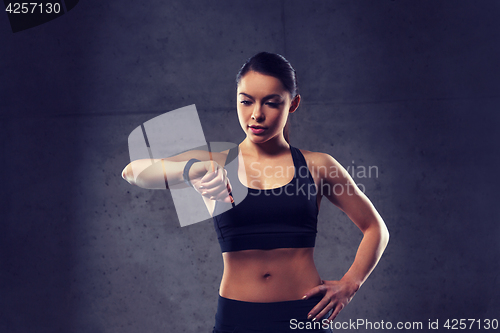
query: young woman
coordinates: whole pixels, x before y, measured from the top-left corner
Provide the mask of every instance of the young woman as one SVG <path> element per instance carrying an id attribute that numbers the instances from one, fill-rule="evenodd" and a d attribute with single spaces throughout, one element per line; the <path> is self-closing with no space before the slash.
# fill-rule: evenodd
<path id="1" fill-rule="evenodd" d="M 289 62 L 280 55 L 262 52 L 249 59 L 243 66 L 237 76 L 237 108 L 239 120 L 246 137 L 236 148 L 223 152 L 210 154 L 200 151 L 192 151 L 161 161 L 134 178 L 130 165 L 124 169 L 123 177 L 131 183 L 150 188 L 159 182 L 163 186 L 166 176 L 170 183 L 185 181 L 200 193 L 213 217 L 215 227 L 223 254 L 224 270 L 220 287 L 214 333 L 237 332 L 294 332 L 299 331 L 330 332 L 328 325 L 349 302 L 377 264 L 388 242 L 389 234 L 382 219 L 367 197 L 360 191 L 344 168 L 328 154 L 303 150 L 290 146 L 288 139 L 288 116 L 297 110 L 300 103 L 295 73 Z M 321 280 L 313 260 L 318 211 L 323 197 L 344 211 L 364 235 L 351 268 L 339 281 Z M 135 169 L 139 170 L 141 161 L 136 161 Z"/>

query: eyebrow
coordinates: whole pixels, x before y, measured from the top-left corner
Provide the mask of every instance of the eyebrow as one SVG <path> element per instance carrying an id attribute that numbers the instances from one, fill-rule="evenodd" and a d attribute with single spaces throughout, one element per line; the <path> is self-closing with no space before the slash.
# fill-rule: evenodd
<path id="1" fill-rule="evenodd" d="M 263 99 L 264 101 L 270 99 L 277 97 L 281 99 L 283 99 L 281 95 L 277 94 L 272 94 L 265 96 Z M 245 95 L 247 97 L 252 99 L 253 101 L 254 99 L 251 95 L 241 92 L 240 92 L 239 95 Z"/>

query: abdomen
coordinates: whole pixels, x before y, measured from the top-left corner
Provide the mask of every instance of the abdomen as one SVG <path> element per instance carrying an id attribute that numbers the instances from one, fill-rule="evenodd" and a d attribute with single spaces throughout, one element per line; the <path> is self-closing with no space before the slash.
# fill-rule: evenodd
<path id="1" fill-rule="evenodd" d="M 314 263 L 313 254 L 314 248 L 280 248 L 269 250 L 247 250 L 223 253 L 224 265 L 224 271 L 220 288 L 220 295 L 226 298 L 250 302 L 275 302 L 301 299 L 308 290 L 322 283 Z"/>

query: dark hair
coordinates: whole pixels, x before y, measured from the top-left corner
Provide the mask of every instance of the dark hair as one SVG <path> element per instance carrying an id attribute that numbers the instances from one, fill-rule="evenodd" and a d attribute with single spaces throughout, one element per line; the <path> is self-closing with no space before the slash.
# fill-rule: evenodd
<path id="1" fill-rule="evenodd" d="M 292 101 L 298 93 L 297 79 L 295 70 L 287 60 L 282 55 L 266 52 L 260 52 L 247 60 L 238 73 L 236 77 L 236 84 L 239 85 L 242 77 L 250 71 L 254 71 L 266 75 L 272 76 L 280 80 L 284 87 L 291 95 Z M 289 122 L 288 119 L 283 131 L 285 139 L 289 144 Z"/>

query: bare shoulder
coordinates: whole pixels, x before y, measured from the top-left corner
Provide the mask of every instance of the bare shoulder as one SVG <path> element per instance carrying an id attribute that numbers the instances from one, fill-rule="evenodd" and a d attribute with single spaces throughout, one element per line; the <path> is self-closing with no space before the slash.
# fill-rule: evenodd
<path id="1" fill-rule="evenodd" d="M 345 170 L 339 162 L 333 157 L 329 154 L 321 152 L 314 152 L 306 150 L 300 149 L 305 158 L 308 165 L 309 170 L 316 176 L 322 179 L 331 178 L 344 178 Z"/>
<path id="2" fill-rule="evenodd" d="M 341 167 L 340 163 L 334 158 L 330 155 L 326 153 L 318 152 L 314 152 L 302 149 L 299 149 L 304 156 L 308 165 L 313 166 L 311 165 L 318 166 L 327 166 L 325 167 L 333 166 L 337 166 Z"/>

